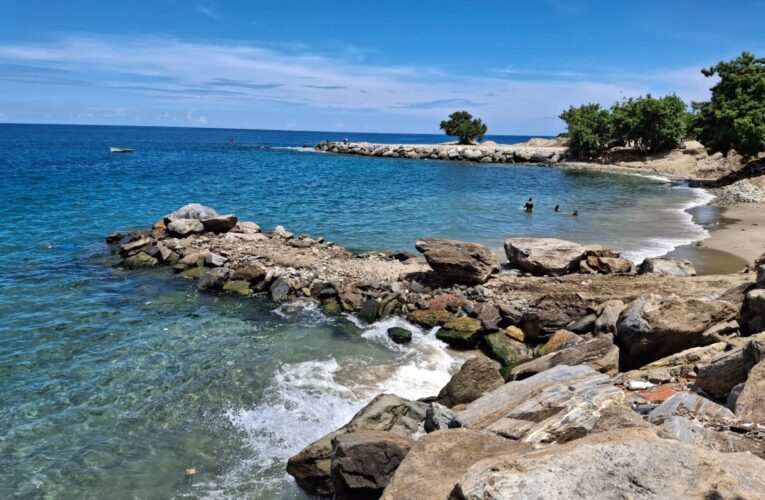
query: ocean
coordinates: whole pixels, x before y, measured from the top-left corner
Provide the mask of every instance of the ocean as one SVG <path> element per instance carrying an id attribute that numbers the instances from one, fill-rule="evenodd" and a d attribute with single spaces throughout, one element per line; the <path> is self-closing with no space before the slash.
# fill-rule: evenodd
<path id="1" fill-rule="evenodd" d="M 0 322 L 0 498 L 305 498 L 284 471 L 286 459 L 311 441 L 341 425 L 377 393 L 386 391 L 413 398 L 436 394 L 462 362 L 462 354 L 447 350 L 431 332 L 416 328 L 413 343 L 403 347 L 391 343 L 385 334 L 389 326 L 406 324 L 398 318 L 367 326 L 348 316 L 329 317 L 310 304 L 277 305 L 265 299 L 199 294 L 191 281 L 179 279 L 166 269 L 128 272 L 117 269 L 103 239 L 109 232 L 146 227 L 181 205 L 197 202 L 260 224 L 267 231 L 279 224 L 294 232 L 321 236 L 354 250 L 414 250 L 414 241 L 424 235 L 485 243 L 501 257 L 503 239 L 512 236 L 551 236 L 615 248 L 634 260 L 659 255 L 707 235 L 685 210 L 710 199 L 703 191 L 685 188 L 667 189 L 661 179 L 554 168 L 339 156 L 304 148 L 325 139 L 397 143 L 445 142 L 444 136 L 429 135 L 88 126 L 0 125 Z M 135 148 L 134 154 L 109 154 L 110 146 Z M 488 136 L 498 142 L 521 142 L 529 137 Z M 536 201 L 533 215 L 520 210 L 529 196 Z M 552 212 L 558 203 L 566 214 L 576 208 L 579 218 Z M 184 476 L 187 467 L 199 470 L 191 479 Z"/>

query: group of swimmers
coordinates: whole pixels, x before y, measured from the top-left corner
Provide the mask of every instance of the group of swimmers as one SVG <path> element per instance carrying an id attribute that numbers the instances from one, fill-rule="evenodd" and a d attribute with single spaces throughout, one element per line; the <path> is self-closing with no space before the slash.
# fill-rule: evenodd
<path id="1" fill-rule="evenodd" d="M 527 213 L 531 213 L 532 212 L 534 207 L 534 203 L 532 198 L 529 198 L 527 202 L 525 204 L 523 208 Z M 559 213 L 560 213 L 560 205 L 556 205 L 554 208 L 554 212 Z M 574 210 L 570 215 L 575 217 L 578 216 L 578 211 Z"/>

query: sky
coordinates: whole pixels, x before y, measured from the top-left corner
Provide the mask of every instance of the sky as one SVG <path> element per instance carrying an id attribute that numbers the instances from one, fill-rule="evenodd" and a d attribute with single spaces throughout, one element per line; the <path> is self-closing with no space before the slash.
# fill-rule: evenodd
<path id="1" fill-rule="evenodd" d="M 466 110 L 483 119 L 491 134 L 554 135 L 565 129 L 557 115 L 569 106 L 593 102 L 608 106 L 619 99 L 641 95 L 675 93 L 688 102 L 707 99 L 714 80 L 703 76 L 699 69 L 736 56 L 745 50 L 765 56 L 765 0 L 689 1 L 673 0 L 605 1 L 541 0 L 406 1 L 184 0 L 0 0 L 0 123 L 60 123 L 373 132 L 438 133 L 438 123 L 454 110 Z"/>

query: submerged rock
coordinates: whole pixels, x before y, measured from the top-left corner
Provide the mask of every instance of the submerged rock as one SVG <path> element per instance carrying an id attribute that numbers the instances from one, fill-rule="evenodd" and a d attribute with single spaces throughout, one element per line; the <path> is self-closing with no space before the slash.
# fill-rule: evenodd
<path id="1" fill-rule="evenodd" d="M 422 239 L 417 241 L 415 247 L 424 254 L 426 260 L 437 275 L 450 282 L 465 284 L 478 284 L 486 282 L 491 275 L 499 271 L 499 265 L 488 248 L 484 245 L 453 240 Z"/>
<path id="2" fill-rule="evenodd" d="M 404 344 L 412 341 L 412 332 L 406 328 L 398 327 L 392 327 L 387 330 L 388 337 L 395 343 L 400 344 Z"/>
<path id="3" fill-rule="evenodd" d="M 153 267 L 159 264 L 159 261 L 155 258 L 145 253 L 140 252 L 136 254 L 126 258 L 122 260 L 121 265 L 126 268 L 131 269 L 139 269 L 144 268 Z"/>

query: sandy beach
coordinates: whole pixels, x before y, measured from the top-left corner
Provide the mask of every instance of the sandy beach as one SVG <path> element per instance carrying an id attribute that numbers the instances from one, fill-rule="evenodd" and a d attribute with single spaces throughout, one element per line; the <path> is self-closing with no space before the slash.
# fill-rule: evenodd
<path id="1" fill-rule="evenodd" d="M 720 218 L 716 227 L 710 228 L 711 237 L 701 243 L 704 248 L 727 252 L 741 258 L 750 263 L 765 251 L 765 204 L 740 204 L 721 208 Z"/>

